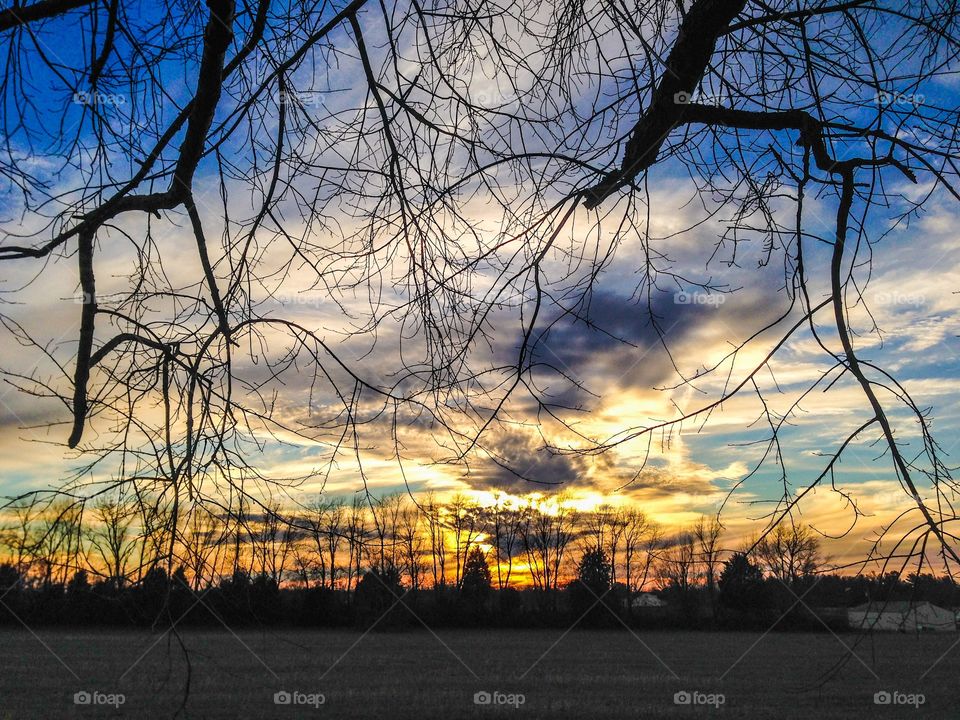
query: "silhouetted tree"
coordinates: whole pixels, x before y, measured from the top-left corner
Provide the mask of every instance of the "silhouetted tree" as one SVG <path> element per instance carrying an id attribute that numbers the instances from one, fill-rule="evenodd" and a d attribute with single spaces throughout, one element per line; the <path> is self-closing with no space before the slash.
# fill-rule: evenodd
<path id="1" fill-rule="evenodd" d="M 166 571 L 161 565 L 155 565 L 146 572 L 140 584 L 135 590 L 134 599 L 140 621 L 145 624 L 149 624 L 155 621 L 162 622 L 169 622 L 169 616 L 162 612 L 168 608 L 167 602 L 170 589 L 170 581 Z"/>
<path id="2" fill-rule="evenodd" d="M 497 583 L 497 587 L 501 590 L 509 587 L 513 568 L 513 564 L 523 521 L 523 513 L 515 507 L 508 506 L 504 495 L 500 494 L 495 499 L 493 504 L 487 511 L 487 526 L 490 530 L 493 549 Z"/>
<path id="3" fill-rule="evenodd" d="M 629 599 L 636 592 L 642 589 L 643 584 L 646 580 L 645 574 L 642 570 L 638 573 L 637 565 L 645 543 L 649 540 L 655 529 L 653 524 L 641 510 L 634 508 L 628 508 L 624 513 L 624 582 Z"/>
<path id="4" fill-rule="evenodd" d="M 0 593 L 7 607 L 0 606 L 0 619 L 4 622 L 16 622 L 11 610 L 19 615 L 20 598 L 22 589 L 20 573 L 16 564 L 4 562 L 0 566 Z"/>
<path id="5" fill-rule="evenodd" d="M 705 587 L 709 600 L 712 614 L 716 615 L 716 594 L 717 568 L 719 564 L 721 552 L 720 541 L 723 531 L 723 527 L 716 516 L 701 516 L 695 524 L 692 531 L 697 544 L 698 561 L 702 569 Z"/>
<path id="6" fill-rule="evenodd" d="M 549 595 L 558 588 L 562 578 L 562 571 L 569 546 L 575 535 L 577 517 L 575 511 L 566 506 L 563 497 L 558 497 L 553 507 L 542 507 L 534 506 L 526 508 L 521 534 L 532 580 L 535 587 Z"/>
<path id="7" fill-rule="evenodd" d="M 470 551 L 464 564 L 460 590 L 463 610 L 470 621 L 476 622 L 485 614 L 486 604 L 490 594 L 492 581 L 486 555 L 479 547 L 474 546 Z"/>
<path id="8" fill-rule="evenodd" d="M 491 589 L 491 573 L 487 561 L 486 554 L 478 547 L 473 547 L 468 555 L 464 565 L 461 587 L 461 593 L 466 597 L 478 598 L 485 600 Z"/>
<path id="9" fill-rule="evenodd" d="M 425 552 L 420 509 L 415 505 L 405 505 L 400 514 L 398 537 L 401 549 L 402 563 L 410 583 L 411 590 L 415 593 L 423 583 L 428 569 L 424 559 Z"/>
<path id="10" fill-rule="evenodd" d="M 21 580 L 21 576 L 16 566 L 11 563 L 5 562 L 0 565 L 0 592 L 4 592 L 19 584 Z"/>
<path id="11" fill-rule="evenodd" d="M 567 587 L 571 600 L 571 608 L 576 618 L 582 617 L 582 625 L 606 625 L 613 619 L 608 613 L 612 606 L 608 601 L 608 594 L 612 587 L 612 569 L 610 560 L 605 550 L 599 547 L 595 547 L 584 552 L 577 566 L 576 579 Z"/>
<path id="12" fill-rule="evenodd" d="M 747 554 L 737 551 L 724 564 L 717 583 L 720 606 L 726 610 L 733 612 L 737 618 L 737 623 L 746 619 L 747 623 L 762 622 L 768 607 L 768 598 L 762 569 L 751 561 Z"/>
<path id="13" fill-rule="evenodd" d="M 80 569 L 74 573 L 73 577 L 69 581 L 66 587 L 66 591 L 68 595 L 75 595 L 87 592 L 90 590 L 90 586 L 86 570 Z"/>
<path id="14" fill-rule="evenodd" d="M 659 585 L 662 591 L 668 596 L 670 604 L 679 609 L 685 621 L 691 621 L 697 616 L 699 606 L 697 576 L 697 553 L 693 533 L 685 532 L 680 535 L 672 545 L 662 550 L 658 555 L 656 570 Z"/>
<path id="15" fill-rule="evenodd" d="M 401 584 L 401 571 L 395 567 L 389 567 L 382 569 L 375 567 L 365 572 L 357 585 L 354 598 L 355 617 L 359 626 L 363 628 L 375 627 L 379 629 L 386 629 L 410 624 L 410 611 L 402 604 L 405 597 L 405 591 Z"/>
<path id="16" fill-rule="evenodd" d="M 807 578 L 818 572 L 823 562 L 820 550 L 820 540 L 810 527 L 801 523 L 785 522 L 779 524 L 763 537 L 756 545 L 756 554 L 766 572 L 785 583 L 795 586 L 802 578 Z"/>
<path id="17" fill-rule="evenodd" d="M 122 588 L 126 580 L 127 564 L 136 547 L 135 538 L 131 536 L 131 527 L 134 517 L 134 509 L 123 500 L 101 499 L 93 507 L 94 520 L 86 533 L 90 546 L 95 549 L 105 568 L 107 576 L 118 588 Z"/>

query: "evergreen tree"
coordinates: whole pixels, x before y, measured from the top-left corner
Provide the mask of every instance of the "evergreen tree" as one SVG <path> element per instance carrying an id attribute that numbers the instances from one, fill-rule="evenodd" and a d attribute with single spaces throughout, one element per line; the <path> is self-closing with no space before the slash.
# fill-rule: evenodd
<path id="1" fill-rule="evenodd" d="M 576 618 L 581 618 L 581 624 L 589 626 L 606 625 L 614 620 L 607 602 L 612 583 L 612 567 L 606 552 L 600 548 L 595 548 L 585 552 L 581 558 L 577 568 L 577 578 L 569 586 L 571 608 Z"/>
<path id="2" fill-rule="evenodd" d="M 474 547 L 468 555 L 464 568 L 461 584 L 461 592 L 464 597 L 475 599 L 485 600 L 491 589 L 491 573 L 487 561 L 486 556 L 479 547 Z"/>
<path id="3" fill-rule="evenodd" d="M 764 578 L 761 568 L 752 562 L 746 554 L 737 552 L 725 562 L 718 581 L 719 599 L 722 607 L 741 613 L 753 612 L 759 615 L 766 609 L 767 605 Z"/>

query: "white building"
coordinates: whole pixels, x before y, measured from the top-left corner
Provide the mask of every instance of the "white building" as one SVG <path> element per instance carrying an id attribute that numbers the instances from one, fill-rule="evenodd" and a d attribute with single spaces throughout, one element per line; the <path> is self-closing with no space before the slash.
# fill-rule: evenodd
<path id="1" fill-rule="evenodd" d="M 643 592 L 635 596 L 632 601 L 632 607 L 635 608 L 661 607 L 665 607 L 666 603 L 653 593 Z"/>
<path id="2" fill-rule="evenodd" d="M 923 631 L 957 631 L 957 620 L 954 612 L 932 604 L 926 601 L 891 601 L 867 603 L 848 610 L 848 622 L 852 628 L 882 631 L 916 632 Z"/>

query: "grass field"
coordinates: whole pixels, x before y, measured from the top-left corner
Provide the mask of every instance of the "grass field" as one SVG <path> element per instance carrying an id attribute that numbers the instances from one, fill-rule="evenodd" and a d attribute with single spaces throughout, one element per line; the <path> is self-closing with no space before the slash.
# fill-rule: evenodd
<path id="1" fill-rule="evenodd" d="M 958 717 L 960 652 L 957 635 L 930 636 L 884 635 L 861 640 L 856 655 L 826 680 L 822 676 L 857 639 L 854 635 L 807 634 L 701 633 L 685 632 L 632 634 L 612 631 L 452 631 L 389 633 L 271 631 L 238 633 L 185 632 L 191 677 L 186 718 L 655 718 L 694 717 L 779 718 Z M 171 717 L 183 698 L 188 662 L 172 636 L 145 633 L 41 630 L 36 637 L 26 631 L 1 631 L 0 718 Z M 475 692 L 496 692 L 509 703 L 474 704 Z M 675 692 L 698 692 L 700 704 L 674 704 Z M 874 692 L 901 692 L 890 705 L 875 705 Z M 102 693 L 88 705 L 74 704 L 75 692 Z M 274 693 L 291 692 L 290 705 L 274 704 Z M 919 707 L 902 703 L 920 692 L 926 697 Z"/>

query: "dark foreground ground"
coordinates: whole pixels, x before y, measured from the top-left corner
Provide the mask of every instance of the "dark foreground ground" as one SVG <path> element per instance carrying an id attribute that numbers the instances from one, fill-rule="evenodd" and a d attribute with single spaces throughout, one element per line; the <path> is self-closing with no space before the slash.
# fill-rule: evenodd
<path id="1" fill-rule="evenodd" d="M 183 718 L 658 718 L 883 718 L 960 718 L 960 645 L 956 634 L 937 636 L 881 635 L 859 639 L 855 656 L 824 677 L 858 639 L 855 635 L 663 632 L 632 635 L 625 631 L 450 631 L 358 634 L 346 632 L 184 632 L 187 656 L 171 635 L 40 629 L 35 636 L 26 631 L 0 630 L 0 719 L 117 717 L 172 718 L 183 698 L 189 666 L 190 687 Z"/>

